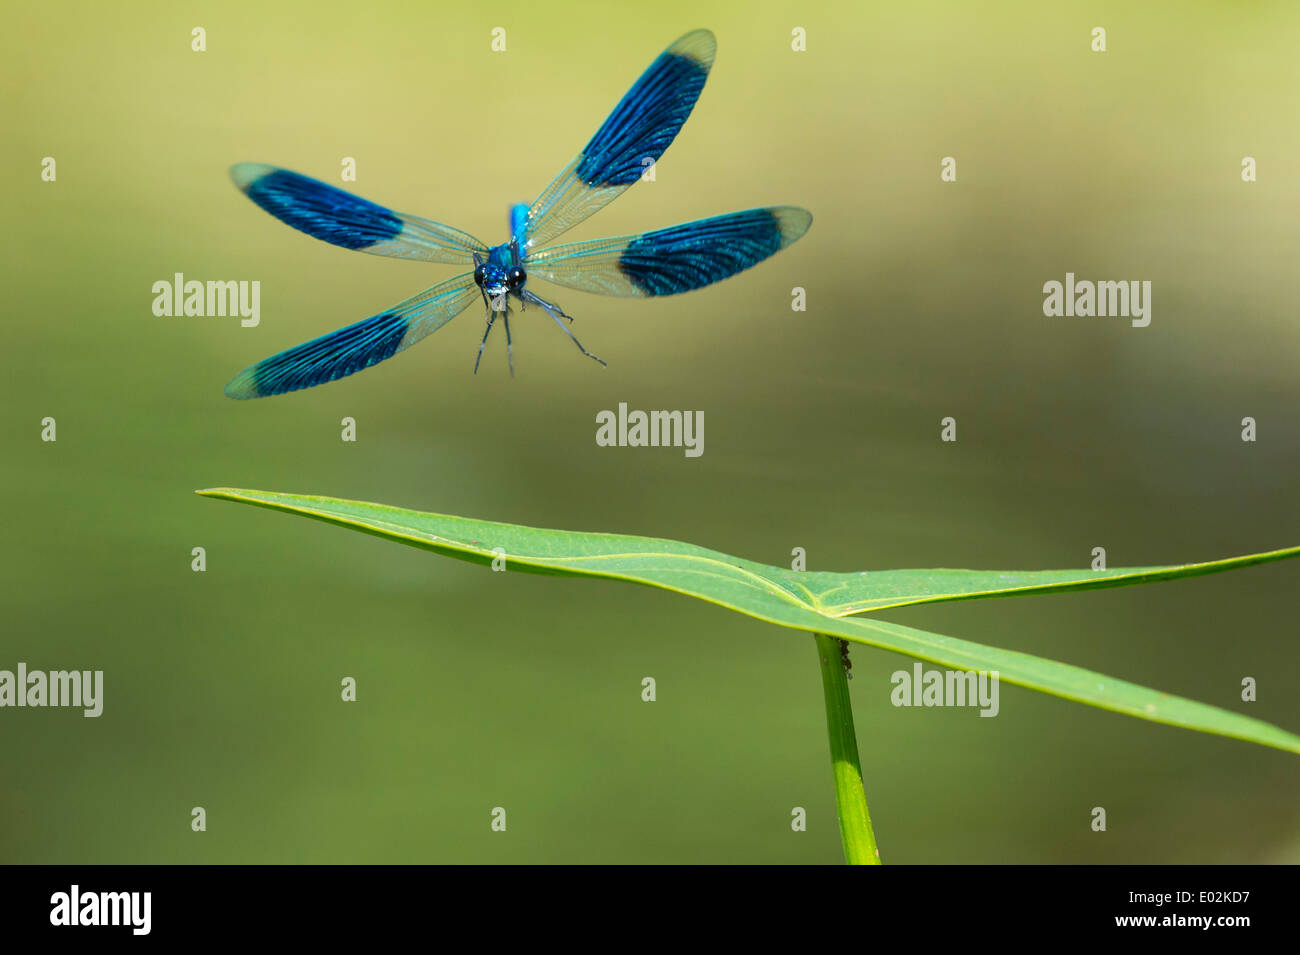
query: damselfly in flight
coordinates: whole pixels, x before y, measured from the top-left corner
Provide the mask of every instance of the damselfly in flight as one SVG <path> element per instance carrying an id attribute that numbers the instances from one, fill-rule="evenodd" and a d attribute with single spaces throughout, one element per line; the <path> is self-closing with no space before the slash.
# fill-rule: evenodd
<path id="1" fill-rule="evenodd" d="M 617 197 L 666 151 L 691 113 L 714 59 L 717 44 L 711 31 L 697 29 L 674 42 L 643 72 L 584 148 L 531 205 L 517 204 L 510 209 L 510 241 L 490 248 L 471 235 L 436 222 L 396 212 L 290 170 L 244 162 L 231 168 L 232 179 L 258 206 L 292 227 L 335 245 L 379 255 L 431 262 L 473 265 L 472 269 L 381 313 L 258 362 L 235 377 L 225 388 L 227 396 L 242 399 L 275 395 L 336 380 L 383 361 L 437 330 L 478 298 L 484 303 L 486 327 L 474 365 L 476 372 L 488 337 L 498 317 L 503 321 L 511 373 L 513 365 L 509 317 L 509 298 L 540 307 L 562 328 L 582 353 L 605 365 L 581 345 L 563 321 L 572 317 L 528 288 L 529 279 L 539 277 L 560 285 L 609 296 L 663 296 L 699 289 L 751 267 L 798 240 L 810 227 L 812 215 L 804 209 L 786 206 L 751 209 L 630 236 L 543 247 Z"/>

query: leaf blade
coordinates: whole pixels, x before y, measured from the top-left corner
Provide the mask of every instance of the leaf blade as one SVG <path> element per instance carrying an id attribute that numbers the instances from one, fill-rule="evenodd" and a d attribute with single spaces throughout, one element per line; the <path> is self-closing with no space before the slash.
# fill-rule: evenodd
<path id="1" fill-rule="evenodd" d="M 1089 589 L 1151 582 L 1217 572 L 1300 555 L 1299 547 L 1194 564 L 1117 569 L 1079 578 L 1080 571 L 887 571 L 856 574 L 800 573 L 761 564 L 683 542 L 626 535 L 551 530 L 430 513 L 335 498 L 215 487 L 198 494 L 302 515 L 481 564 L 490 563 L 502 547 L 511 565 L 532 572 L 621 579 L 692 596 L 773 624 L 832 635 L 955 669 L 998 671 L 1000 680 L 1126 715 L 1300 753 L 1300 736 L 1253 718 L 1056 661 L 850 614 L 863 613 L 864 587 L 912 588 L 907 600 L 900 603 L 898 591 L 866 598 L 872 610 L 935 601 Z M 844 603 L 827 603 L 824 594 L 845 591 L 857 594 L 847 612 Z M 1020 581 L 1014 589 L 976 591 L 995 578 Z M 967 574 L 967 591 L 953 593 L 951 574 Z M 926 576 L 950 583 L 930 593 L 924 593 Z"/>

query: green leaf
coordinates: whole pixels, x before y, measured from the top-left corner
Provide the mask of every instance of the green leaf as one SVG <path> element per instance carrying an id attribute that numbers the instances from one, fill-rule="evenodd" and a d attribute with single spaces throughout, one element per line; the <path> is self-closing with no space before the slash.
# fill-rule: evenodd
<path id="1" fill-rule="evenodd" d="M 408 510 L 389 506 L 324 497 L 214 487 L 198 494 L 299 514 L 480 564 L 490 564 L 500 548 L 513 571 L 620 579 L 690 595 L 774 624 L 842 638 L 901 653 L 941 666 L 965 670 L 998 671 L 1001 680 L 1087 704 L 1157 722 L 1242 739 L 1300 754 L 1300 737 L 1259 720 L 1058 662 L 852 614 L 930 602 L 1116 587 L 1207 574 L 1300 555 L 1300 546 L 1204 563 L 1106 570 L 1019 571 L 905 570 L 849 573 L 801 572 L 761 564 L 678 541 L 625 535 L 552 530 Z"/>

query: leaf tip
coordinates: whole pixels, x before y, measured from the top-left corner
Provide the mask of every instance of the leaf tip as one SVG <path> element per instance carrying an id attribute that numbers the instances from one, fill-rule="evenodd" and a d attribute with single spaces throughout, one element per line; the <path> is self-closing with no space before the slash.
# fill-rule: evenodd
<path id="1" fill-rule="evenodd" d="M 224 487 L 213 487 L 215 488 L 196 489 L 194 493 L 199 496 L 215 498 L 232 498 L 236 496 L 240 493 L 237 489 Z"/>

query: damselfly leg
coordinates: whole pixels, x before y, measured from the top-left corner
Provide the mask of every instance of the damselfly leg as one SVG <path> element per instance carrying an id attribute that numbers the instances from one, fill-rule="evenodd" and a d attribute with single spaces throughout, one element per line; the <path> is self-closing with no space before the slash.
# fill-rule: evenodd
<path id="1" fill-rule="evenodd" d="M 486 295 L 484 296 L 486 311 L 485 318 L 486 328 L 478 350 L 474 367 L 474 373 L 477 373 L 486 342 L 490 333 L 492 330 L 495 318 L 490 304 L 487 303 Z"/>
<path id="2" fill-rule="evenodd" d="M 524 301 L 536 304 L 543 308 L 574 343 L 581 353 L 607 367 L 607 362 L 587 351 L 560 318 L 568 319 L 571 323 L 574 319 L 565 313 L 560 307 L 541 298 L 525 288 L 520 296 Z"/>

